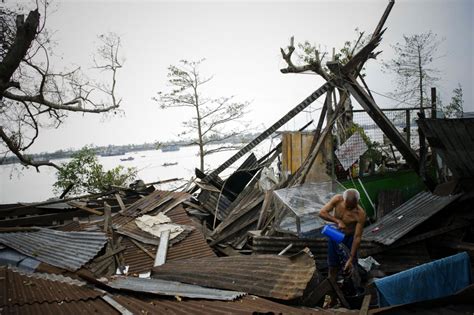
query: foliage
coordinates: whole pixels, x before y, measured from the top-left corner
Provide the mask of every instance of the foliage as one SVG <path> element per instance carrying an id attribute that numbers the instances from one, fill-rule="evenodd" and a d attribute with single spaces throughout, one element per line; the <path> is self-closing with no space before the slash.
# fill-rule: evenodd
<path id="1" fill-rule="evenodd" d="M 395 58 L 387 62 L 384 62 L 384 69 L 395 74 L 395 78 L 396 88 L 392 95 L 401 101 L 412 106 L 417 106 L 421 107 L 427 105 L 429 90 L 439 79 L 436 75 L 440 72 L 432 67 L 434 61 L 439 57 L 437 53 L 441 41 L 436 37 L 438 36 L 430 31 L 429 32 L 410 36 L 404 35 L 402 43 L 397 42 L 393 47 L 395 54 Z"/>
<path id="2" fill-rule="evenodd" d="M 99 163 L 93 148 L 85 147 L 73 154 L 70 161 L 62 164 L 56 174 L 57 180 L 54 184 L 54 189 L 56 193 L 60 193 L 65 190 L 71 185 L 74 185 L 68 194 L 76 195 L 84 193 L 94 193 L 106 191 L 112 186 L 123 186 L 129 183 L 136 177 L 137 171 L 135 168 L 126 168 L 119 166 L 109 170 L 104 170 L 103 166 Z"/>
<path id="3" fill-rule="evenodd" d="M 339 62 L 344 66 L 358 51 L 361 48 L 370 40 L 370 35 L 366 35 L 365 32 L 361 31 L 357 28 L 353 31 L 355 31 L 357 35 L 357 39 L 350 41 L 345 41 L 343 47 L 334 53 L 334 60 Z M 327 51 L 323 52 L 316 45 L 312 44 L 308 41 L 304 41 L 303 43 L 299 43 L 298 46 L 299 51 L 298 56 L 300 63 L 302 63 L 310 65 L 319 63 L 320 65 L 324 64 L 324 59 L 328 53 Z M 323 69 L 326 74 L 329 75 L 329 70 L 326 66 L 322 66 Z M 361 75 L 365 76 L 362 69 Z"/>
<path id="4" fill-rule="evenodd" d="M 451 102 L 443 108 L 444 113 L 447 118 L 458 118 L 463 116 L 463 106 L 464 102 L 463 97 L 463 92 L 461 84 L 458 84 L 458 87 L 453 90 L 453 95 L 451 99 Z"/>
<path id="5" fill-rule="evenodd" d="M 246 113 L 249 103 L 247 102 L 237 102 L 233 101 L 233 97 L 228 97 L 212 98 L 204 96 L 202 92 L 203 86 L 213 79 L 210 77 L 203 77 L 200 71 L 200 67 L 204 59 L 197 61 L 193 61 L 181 60 L 179 66 L 171 65 L 168 69 L 168 81 L 171 87 L 170 91 L 166 92 L 158 92 L 157 96 L 152 99 L 159 103 L 161 109 L 176 108 L 185 108 L 190 111 L 193 115 L 190 120 L 183 122 L 184 129 L 180 136 L 191 136 L 192 139 L 190 144 L 195 144 L 199 146 L 200 168 L 204 172 L 204 157 L 213 153 L 231 150 L 238 148 L 236 145 L 222 145 L 211 148 L 210 145 L 217 144 L 221 144 L 241 133 L 243 130 L 233 129 L 229 127 L 234 123 L 244 124 L 241 120 Z"/>

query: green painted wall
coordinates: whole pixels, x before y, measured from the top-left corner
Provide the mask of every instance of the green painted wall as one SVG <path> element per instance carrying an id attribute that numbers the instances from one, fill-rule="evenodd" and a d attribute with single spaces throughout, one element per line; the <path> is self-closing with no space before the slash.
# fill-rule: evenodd
<path id="1" fill-rule="evenodd" d="M 412 170 L 405 170 L 392 173 L 388 173 L 383 175 L 377 175 L 364 177 L 360 178 L 373 203 L 377 204 L 378 195 L 381 190 L 387 190 L 400 189 L 402 192 L 404 201 L 405 201 L 426 188 L 420 177 Z M 340 182 L 344 187 L 357 189 L 361 195 L 361 204 L 369 217 L 373 217 L 375 213 L 375 209 L 370 204 L 366 196 L 357 179 Z"/>

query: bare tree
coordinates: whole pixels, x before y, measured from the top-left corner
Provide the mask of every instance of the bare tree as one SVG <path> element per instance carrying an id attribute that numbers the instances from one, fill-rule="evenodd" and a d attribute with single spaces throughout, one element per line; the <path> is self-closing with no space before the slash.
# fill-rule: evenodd
<path id="1" fill-rule="evenodd" d="M 318 48 L 319 46 L 311 44 L 308 40 L 299 44 L 295 48 L 294 42 L 294 38 L 292 37 L 289 45 L 286 49 L 280 48 L 281 54 L 283 59 L 286 63 L 287 67 L 280 70 L 283 74 L 292 73 L 313 73 L 328 81 L 332 78 L 332 74 L 325 64 L 328 58 L 329 53 Z M 344 141 L 352 125 L 352 107 L 351 100 L 347 91 L 341 88 L 337 88 L 332 93 L 332 99 L 334 104 L 340 103 L 344 105 L 345 112 L 338 121 L 337 125 L 338 134 L 343 142 Z M 337 61 L 344 65 L 355 56 L 357 52 L 369 42 L 370 36 L 356 29 L 357 39 L 353 41 L 346 41 L 341 49 L 337 51 L 334 49 L 329 60 Z M 364 75 L 363 68 L 357 69 L 353 73 L 354 77 L 360 76 L 363 80 Z M 327 109 L 327 120 L 330 121 L 332 117 L 332 104 Z M 376 58 L 377 54 L 370 54 L 368 58 Z M 296 51 L 296 57 L 293 62 L 293 55 Z"/>
<path id="2" fill-rule="evenodd" d="M 14 154 L 24 166 L 33 166 L 38 170 L 40 166 L 49 166 L 60 168 L 55 164 L 49 161 L 34 161 L 27 155 L 27 151 L 38 138 L 41 128 L 51 127 L 56 128 L 61 124 L 70 112 L 93 113 L 105 113 L 117 110 L 121 102 L 116 95 L 116 73 L 123 66 L 119 58 L 120 38 L 114 34 L 110 34 L 99 36 L 101 43 L 95 60 L 96 70 L 108 72 L 111 76 L 111 84 L 98 83 L 91 80 L 78 68 L 64 72 L 55 72 L 50 61 L 53 52 L 52 39 L 45 26 L 48 6 L 46 2 L 30 12 L 25 20 L 24 15 L 4 8 L 0 9 L 0 22 L 2 45 L 0 52 L 0 150 L 3 150 L 3 155 Z"/>
<path id="3" fill-rule="evenodd" d="M 395 74 L 396 80 L 396 87 L 393 96 L 408 104 L 422 108 L 424 107 L 424 103 L 428 101 L 428 89 L 432 87 L 439 79 L 436 75 L 440 72 L 432 67 L 433 61 L 439 57 L 437 53 L 440 42 L 437 37 L 438 36 L 430 31 L 425 33 L 410 36 L 404 35 L 403 42 L 392 45 L 396 56 L 391 60 L 384 63 L 384 68 Z"/>
<path id="4" fill-rule="evenodd" d="M 193 139 L 191 143 L 199 146 L 200 166 L 200 170 L 204 172 L 205 164 L 205 156 L 218 152 L 236 149 L 239 147 L 232 144 L 225 144 L 226 141 L 240 134 L 242 130 L 228 128 L 230 123 L 234 122 L 243 123 L 241 119 L 245 115 L 249 102 L 235 102 L 232 97 L 211 98 L 203 96 L 202 91 L 203 86 L 213 79 L 210 77 L 203 77 L 200 72 L 199 68 L 204 59 L 197 61 L 191 61 L 181 60 L 178 66 L 171 65 L 168 69 L 168 81 L 171 86 L 171 91 L 166 93 L 160 92 L 152 99 L 157 101 L 162 109 L 173 108 L 188 108 L 194 115 L 190 120 L 183 123 L 185 129 L 181 134 L 182 136 L 191 135 Z M 213 144 L 221 144 L 217 147 L 209 148 Z"/>

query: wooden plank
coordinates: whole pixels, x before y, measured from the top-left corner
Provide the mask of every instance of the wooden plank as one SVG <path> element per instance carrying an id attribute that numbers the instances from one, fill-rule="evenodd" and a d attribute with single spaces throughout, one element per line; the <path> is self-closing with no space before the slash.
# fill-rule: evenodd
<path id="1" fill-rule="evenodd" d="M 257 225 L 257 230 L 259 230 L 262 226 L 265 221 L 267 214 L 268 209 L 270 206 L 272 198 L 273 191 L 272 189 L 270 190 L 265 192 L 265 196 L 260 213 Z"/>
<path id="2" fill-rule="evenodd" d="M 0 227 L 26 226 L 31 226 L 35 225 L 36 226 L 53 225 L 53 222 L 58 221 L 62 221 L 75 218 L 76 217 L 83 217 L 88 215 L 82 210 L 73 211 L 64 213 L 58 213 L 42 215 L 38 215 L 26 217 L 10 219 L 0 220 Z"/>
<path id="3" fill-rule="evenodd" d="M 79 202 L 74 201 L 70 201 L 72 202 L 67 203 L 72 206 L 90 213 L 93 214 L 102 216 L 103 214 L 103 212 L 96 210 L 86 206 L 83 204 Z"/>
<path id="4" fill-rule="evenodd" d="M 104 226 L 103 228 L 104 232 L 107 232 L 109 229 L 111 221 L 111 207 L 106 203 L 104 203 Z"/>
<path id="5" fill-rule="evenodd" d="M 298 170 L 301 165 L 303 161 L 302 152 L 302 138 L 301 133 L 297 132 L 293 132 L 295 133 L 291 133 L 291 142 L 290 147 L 291 145 L 292 154 L 290 164 L 291 162 L 291 173 L 293 174 Z"/>
<path id="6" fill-rule="evenodd" d="M 158 247 L 157 252 L 155 259 L 154 266 L 155 267 L 163 265 L 166 261 L 167 253 L 170 234 L 170 230 L 166 230 L 160 233 L 160 243 Z"/>
<path id="7" fill-rule="evenodd" d="M 126 209 L 126 207 L 119 193 L 117 193 L 116 192 L 115 197 L 120 207 L 121 211 L 125 211 Z"/>
<path id="8" fill-rule="evenodd" d="M 362 305 L 360 309 L 359 315 L 367 315 L 368 313 L 369 308 L 371 299 L 371 295 L 369 294 L 370 295 L 365 295 L 363 300 Z"/>

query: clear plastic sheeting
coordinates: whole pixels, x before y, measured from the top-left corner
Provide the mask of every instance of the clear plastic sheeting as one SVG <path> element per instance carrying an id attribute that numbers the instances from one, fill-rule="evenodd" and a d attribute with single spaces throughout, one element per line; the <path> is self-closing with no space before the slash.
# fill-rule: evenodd
<path id="1" fill-rule="evenodd" d="M 319 211 L 335 194 L 342 193 L 344 189 L 339 183 L 330 181 L 326 182 L 305 184 L 300 186 L 282 189 L 274 191 L 276 210 L 276 229 L 280 232 L 287 232 L 302 237 L 315 237 L 319 235 L 319 229 L 327 223 L 323 219 L 319 218 Z"/>

